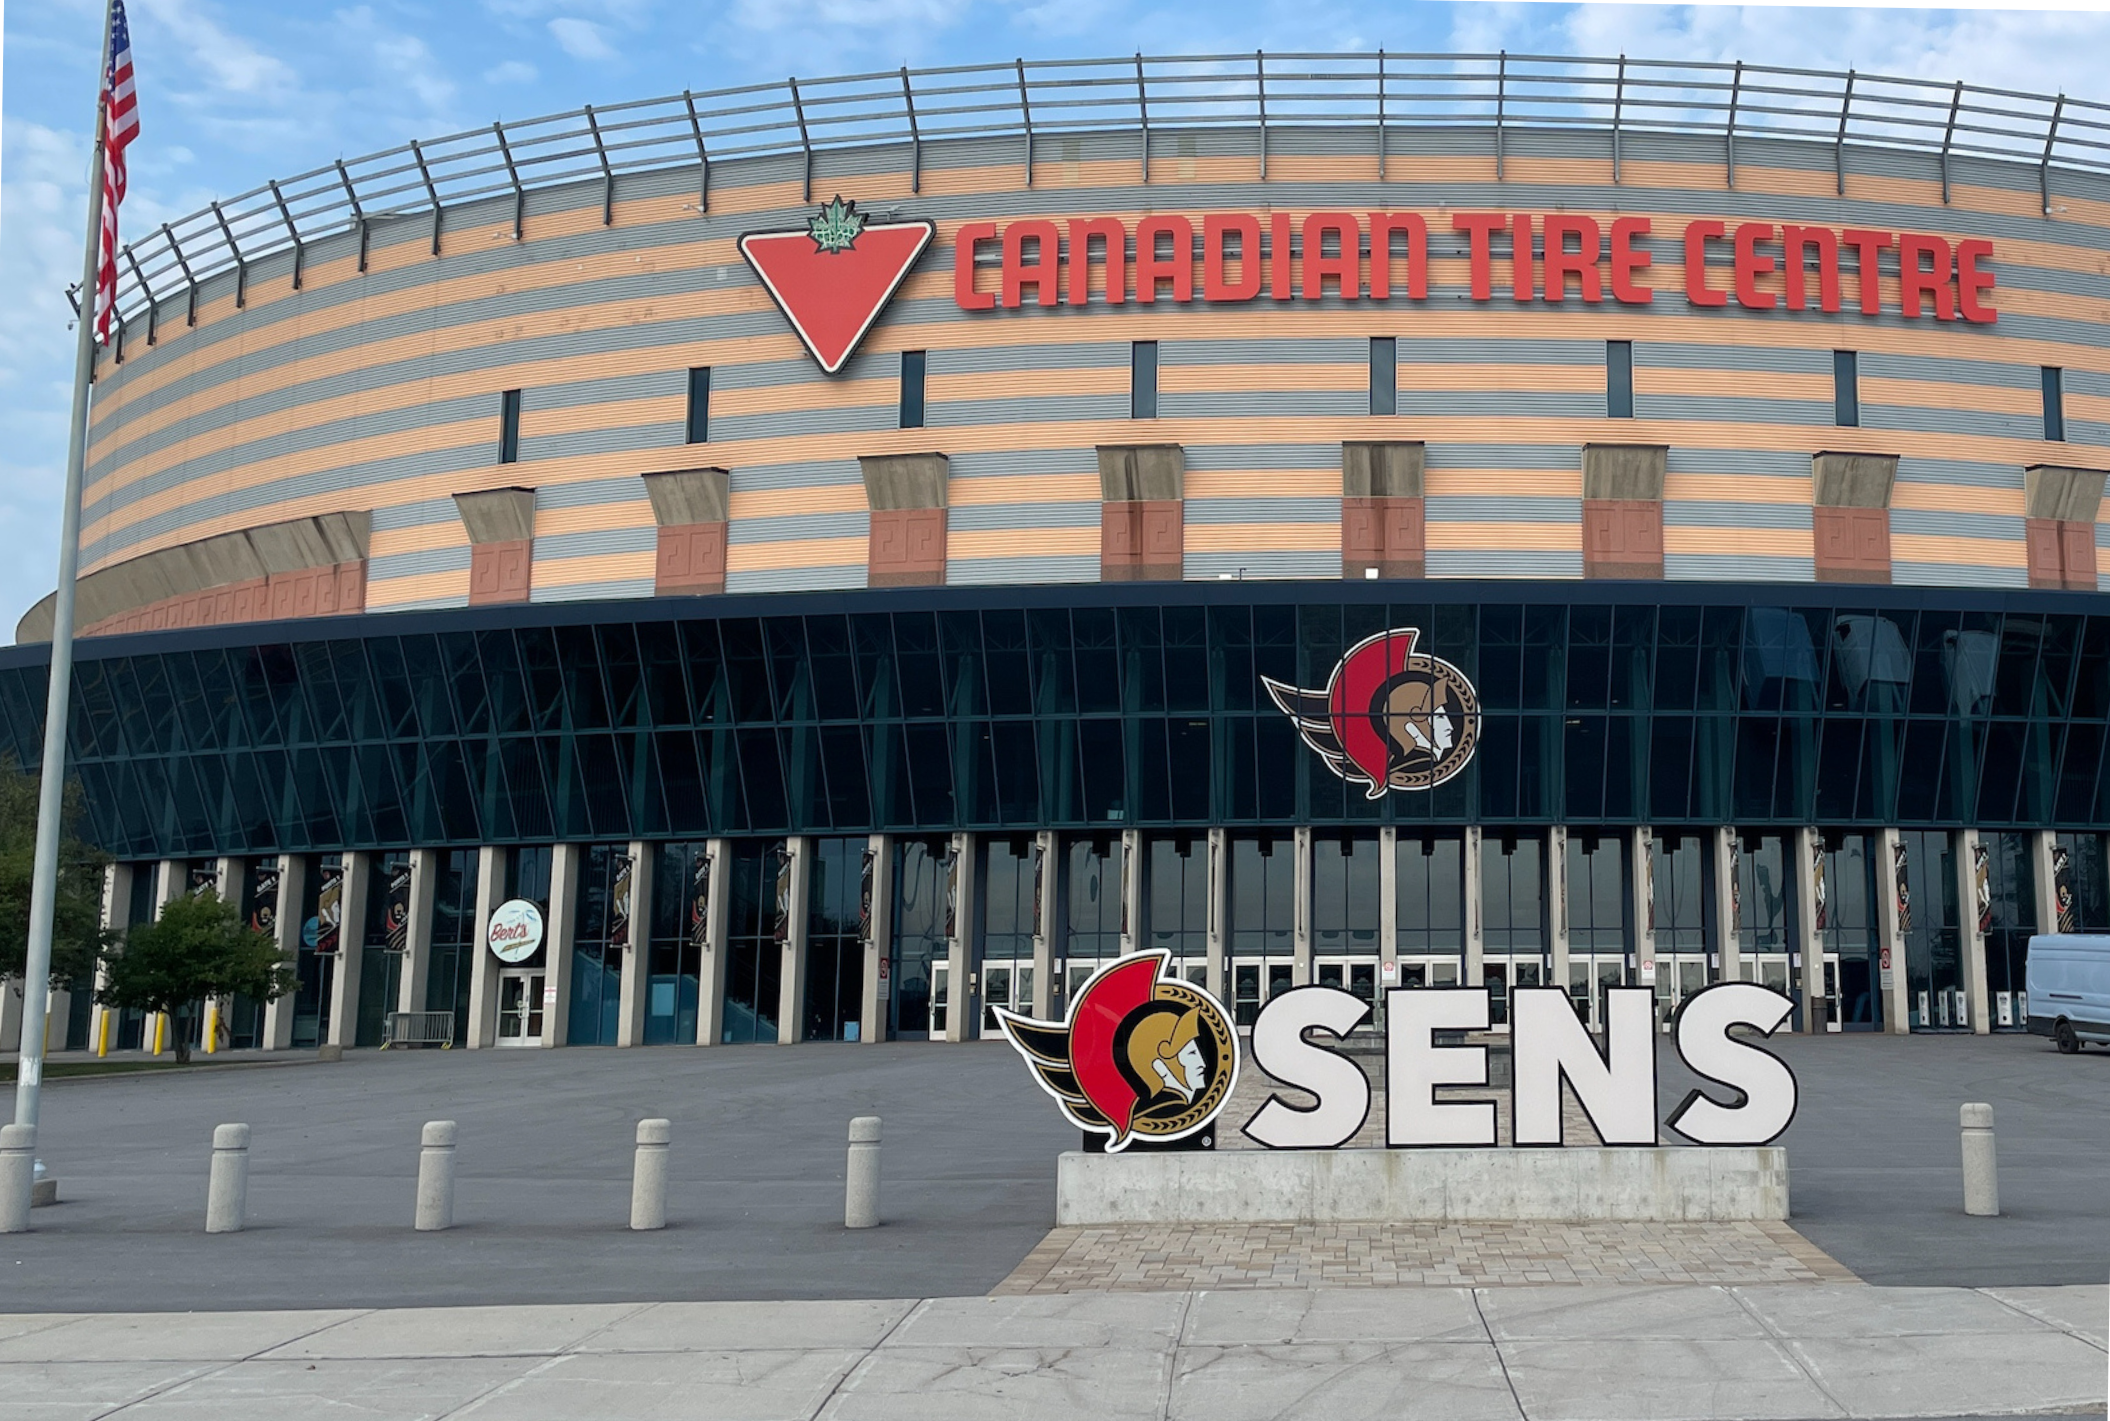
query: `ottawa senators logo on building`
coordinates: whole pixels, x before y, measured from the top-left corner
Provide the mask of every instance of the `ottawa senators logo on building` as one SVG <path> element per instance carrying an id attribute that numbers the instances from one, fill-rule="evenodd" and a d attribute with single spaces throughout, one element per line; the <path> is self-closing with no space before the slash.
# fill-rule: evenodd
<path id="1" fill-rule="evenodd" d="M 738 247 L 823 373 L 838 374 L 936 234 L 931 221 L 873 222 L 838 195 L 800 228 L 747 234 L 739 239 Z"/>
<path id="2" fill-rule="evenodd" d="M 1281 710 L 1293 719 L 1306 742 L 1345 780 L 1368 785 L 1368 799 L 1379 799 L 1389 790 L 1427 790 L 1456 776 L 1470 760 L 1480 727 L 1477 693 L 1462 671 L 1439 658 L 1414 652 L 1420 630 L 1408 627 L 1379 633 L 1352 647 L 1337 665 L 1325 692 L 1306 691 L 1263 676 L 1261 680 Z"/>
<path id="3" fill-rule="evenodd" d="M 1066 1024 L 1040 1022 L 993 1007 L 1008 1037 L 1032 1068 L 1040 1084 L 1079 1128 L 1108 1135 L 1107 1153 L 1121 1151 L 1137 1138 L 1171 1142 L 1203 1131 L 1226 1104 L 1237 1079 L 1238 1048 L 1231 1022 L 1217 1001 L 1201 989 L 1163 974 L 1170 954 L 1152 951 L 1121 959 L 1095 975 L 1071 1003 Z"/>

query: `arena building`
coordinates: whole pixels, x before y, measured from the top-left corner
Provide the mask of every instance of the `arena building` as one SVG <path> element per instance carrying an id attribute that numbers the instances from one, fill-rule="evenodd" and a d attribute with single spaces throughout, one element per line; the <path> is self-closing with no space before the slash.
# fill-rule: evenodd
<path id="1" fill-rule="evenodd" d="M 1606 983 L 1651 982 L 1667 1009 L 1708 980 L 1751 978 L 1796 994 L 1798 1030 L 1993 1030 L 2023 1026 L 2022 944 L 2038 928 L 2110 929 L 2110 610 L 2098 600 L 2110 400 L 2110 108 L 2057 98 L 1759 66 L 1361 54 L 1036 63 L 823 80 L 622 105 L 429 141 L 262 187 L 136 242 L 93 404 L 72 755 L 119 927 L 212 883 L 300 954 L 299 996 L 215 1012 L 230 1045 L 379 1044 L 390 1024 L 473 1046 L 974 1038 L 1003 1004 L 1047 1015 L 1104 959 L 1160 946 L 1246 1020 L 1288 984 L 1493 986 L 1559 983 L 1594 1018 Z M 0 737 L 35 762 L 52 619 L 44 604 L 0 660 Z M 55 1005 L 72 1049 L 120 1049 L 153 1037 L 74 994 Z"/>

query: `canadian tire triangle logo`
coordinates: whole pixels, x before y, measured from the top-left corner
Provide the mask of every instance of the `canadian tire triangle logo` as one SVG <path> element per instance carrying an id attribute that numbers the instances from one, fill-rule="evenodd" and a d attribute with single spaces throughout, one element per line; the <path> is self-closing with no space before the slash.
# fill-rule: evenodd
<path id="1" fill-rule="evenodd" d="M 824 373 L 838 374 L 936 234 L 935 222 L 924 220 L 875 224 L 837 195 L 800 229 L 752 233 L 739 238 L 739 249 Z"/>

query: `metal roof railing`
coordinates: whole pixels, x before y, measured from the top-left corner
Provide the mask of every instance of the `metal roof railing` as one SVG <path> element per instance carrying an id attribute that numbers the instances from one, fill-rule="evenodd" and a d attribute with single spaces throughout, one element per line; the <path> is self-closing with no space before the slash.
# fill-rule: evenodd
<path id="1" fill-rule="evenodd" d="M 194 323 L 199 283 L 232 271 L 239 305 L 257 260 L 291 250 L 293 284 L 299 288 L 306 246 L 324 237 L 356 232 L 361 270 L 375 223 L 429 221 L 433 255 L 441 253 L 449 207 L 510 197 L 517 239 L 529 191 L 582 181 L 601 182 L 603 222 L 613 223 L 616 180 L 626 174 L 695 167 L 698 211 L 709 210 L 713 166 L 735 158 L 797 156 L 810 200 L 817 154 L 878 144 L 906 146 L 918 191 L 925 144 L 956 138 L 1015 139 L 1026 183 L 1041 141 L 1080 134 L 1134 134 L 1141 178 L 1155 134 L 1245 126 L 1255 130 L 1264 180 L 1271 131 L 1369 127 L 1380 178 L 1388 175 L 1388 149 L 1401 130 L 1467 127 L 1490 130 L 1495 173 L 1502 177 L 1512 129 L 1586 130 L 1608 134 L 1613 182 L 1619 182 L 1624 138 L 1637 133 L 1701 134 L 1721 139 L 1725 182 L 1734 187 L 1739 140 L 1782 137 L 1830 146 L 1842 195 L 1848 145 L 1929 151 L 1938 156 L 1946 202 L 1953 157 L 1995 158 L 2036 167 L 2044 213 L 2050 214 L 2052 169 L 2110 173 L 2110 104 L 1916 79 L 1773 66 L 1515 54 L 1277 53 L 1012 62 L 838 76 L 697 92 L 597 107 L 426 139 L 275 180 L 181 218 L 123 247 L 118 301 L 120 359 L 125 322 L 147 317 L 148 333 L 178 305 Z"/>

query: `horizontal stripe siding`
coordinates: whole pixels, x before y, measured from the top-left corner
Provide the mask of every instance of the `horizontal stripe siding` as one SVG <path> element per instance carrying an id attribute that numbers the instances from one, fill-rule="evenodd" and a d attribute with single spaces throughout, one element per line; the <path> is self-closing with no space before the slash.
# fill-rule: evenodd
<path id="1" fill-rule="evenodd" d="M 1148 304 L 962 314 L 951 301 L 953 235 L 964 220 L 1215 210 L 1555 210 L 1613 215 L 1599 137 L 1518 131 L 1502 183 L 1495 183 L 1478 134 L 1399 132 L 1392 183 L 1340 132 L 1285 130 L 1260 186 L 1246 129 L 1197 133 L 1194 157 L 1157 154 L 1149 188 L 1110 138 L 1044 141 L 1041 183 L 1021 191 L 1015 164 L 989 144 L 927 144 L 922 193 L 909 194 L 896 149 L 823 158 L 869 169 L 843 191 L 938 219 L 940 239 L 841 377 L 818 374 L 735 251 L 739 232 L 800 223 L 808 210 L 789 162 L 718 164 L 707 216 L 669 174 L 620 181 L 614 226 L 602 226 L 598 183 L 534 195 L 524 242 L 512 242 L 509 203 L 449 215 L 442 259 L 427 256 L 423 223 L 379 223 L 364 277 L 347 238 L 313 243 L 300 293 L 271 261 L 255 265 L 244 310 L 224 283 L 204 290 L 197 329 L 166 320 L 152 350 L 134 332 L 125 365 L 102 370 L 92 433 L 83 558 L 91 569 L 209 535 L 346 507 L 373 511 L 369 607 L 443 606 L 466 599 L 467 546 L 452 494 L 515 483 L 537 488 L 535 599 L 649 595 L 656 533 L 639 474 L 708 463 L 732 470 L 728 590 L 862 587 L 869 529 L 859 455 L 942 451 L 950 458 L 949 580 L 1082 581 L 1098 576 L 1098 444 L 1180 443 L 1186 466 L 1187 576 L 1339 576 L 1342 440 L 1424 440 L 1429 574 L 1579 577 L 1582 444 L 1666 443 L 1665 576 L 1799 580 L 1811 576 L 1810 454 L 1820 448 L 1900 455 L 1891 521 L 1896 580 L 2010 586 L 2023 573 L 2021 469 L 2031 463 L 2110 464 L 2110 341 L 2098 316 L 2110 291 L 2110 187 L 2061 173 L 2059 219 L 2041 218 L 2031 167 L 1958 160 L 1949 206 L 1927 162 L 1852 150 L 1847 198 L 1833 193 L 1829 149 L 1758 140 L 1741 146 L 1735 190 L 1705 140 L 1648 134 L 1630 139 L 1618 211 L 1656 216 L 1649 308 L 1513 305 L 1498 255 L 1495 303 L 1466 303 L 1462 237 L 1433 231 L 1428 303 Z M 2000 246 L 1997 327 L 1860 318 L 1850 270 L 1842 314 L 1696 310 L 1684 299 L 1678 227 L 1696 216 L 1991 235 Z M 1636 420 L 1604 419 L 1604 341 L 1634 340 Z M 1159 418 L 1129 420 L 1130 341 L 1160 342 Z M 927 428 L 897 429 L 899 351 L 928 350 Z M 1368 339 L 1395 339 L 1399 416 L 1368 415 Z M 1833 427 L 1832 348 L 1860 351 L 1862 427 Z M 686 444 L 686 368 L 712 366 L 711 443 Z M 2066 368 L 2067 443 L 2040 440 L 2042 364 Z M 496 465 L 499 390 L 524 390 L 519 464 Z M 1708 272 L 1718 290 L 1733 281 L 1724 251 Z"/>

